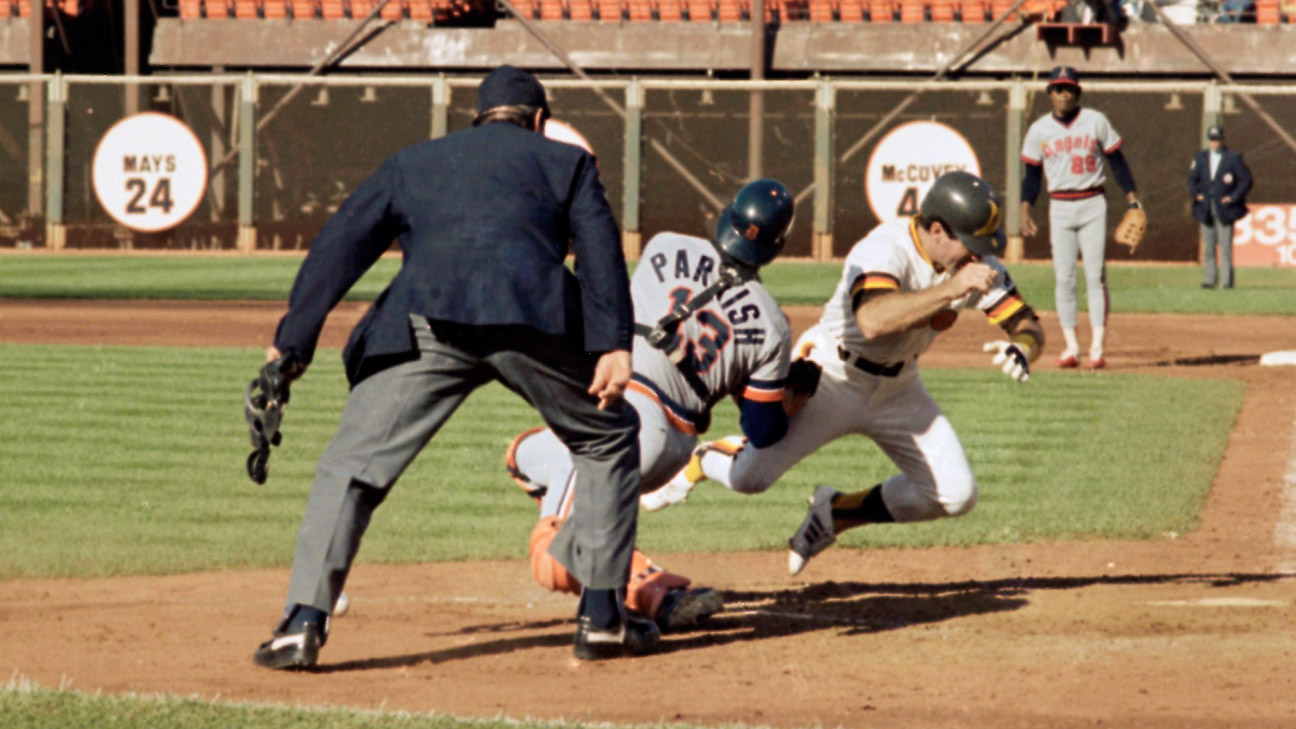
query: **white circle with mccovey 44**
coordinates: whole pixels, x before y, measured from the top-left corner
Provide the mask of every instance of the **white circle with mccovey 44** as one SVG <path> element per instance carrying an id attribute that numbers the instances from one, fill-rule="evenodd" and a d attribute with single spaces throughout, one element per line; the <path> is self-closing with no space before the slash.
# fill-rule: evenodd
<path id="1" fill-rule="evenodd" d="M 156 232 L 173 228 L 192 214 L 205 194 L 208 177 L 207 156 L 197 137 L 187 125 L 174 117 L 156 112 L 144 112 L 124 118 L 111 127 L 100 141 L 94 156 L 92 177 L 95 193 L 103 209 L 121 225 L 142 232 Z"/>
<path id="2" fill-rule="evenodd" d="M 920 202 L 937 178 L 947 172 L 961 170 L 980 176 L 980 167 L 976 153 L 965 137 L 956 130 L 942 123 L 930 121 L 914 121 L 900 125 L 885 135 L 875 147 L 867 163 L 864 185 L 866 198 L 875 217 L 882 223 L 917 214 Z"/>

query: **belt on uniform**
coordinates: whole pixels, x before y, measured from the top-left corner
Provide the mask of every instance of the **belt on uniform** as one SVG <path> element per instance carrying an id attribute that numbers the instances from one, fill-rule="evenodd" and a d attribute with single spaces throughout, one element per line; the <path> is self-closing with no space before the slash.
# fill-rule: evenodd
<path id="1" fill-rule="evenodd" d="M 1104 189 L 1101 185 L 1081 190 L 1062 190 L 1051 192 L 1049 196 L 1053 199 L 1068 201 L 1086 199 L 1104 194 Z"/>
<path id="2" fill-rule="evenodd" d="M 855 355 L 843 347 L 839 346 L 838 353 L 841 360 L 852 364 L 856 368 L 868 374 L 883 377 L 894 377 L 898 375 L 905 365 L 904 361 L 886 365 L 876 363 L 861 356 Z"/>

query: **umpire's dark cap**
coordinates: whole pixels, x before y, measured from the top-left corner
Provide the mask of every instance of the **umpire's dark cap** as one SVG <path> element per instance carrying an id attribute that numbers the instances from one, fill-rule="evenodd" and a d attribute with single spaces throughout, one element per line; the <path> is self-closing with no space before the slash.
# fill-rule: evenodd
<path id="1" fill-rule="evenodd" d="M 478 114 L 502 106 L 523 106 L 544 109 L 547 115 L 549 110 L 544 88 L 535 76 L 526 71 L 510 65 L 503 65 L 493 71 L 484 78 L 478 89 Z"/>
<path id="2" fill-rule="evenodd" d="M 1059 66 L 1054 68 L 1051 72 L 1048 86 L 1051 87 L 1062 85 L 1070 85 L 1080 89 L 1080 82 L 1078 73 L 1074 67 L 1064 66 Z"/>
<path id="3" fill-rule="evenodd" d="M 1209 127 L 1207 131 L 1207 140 L 1222 140 L 1224 137 L 1224 131 L 1221 125 L 1216 124 Z"/>

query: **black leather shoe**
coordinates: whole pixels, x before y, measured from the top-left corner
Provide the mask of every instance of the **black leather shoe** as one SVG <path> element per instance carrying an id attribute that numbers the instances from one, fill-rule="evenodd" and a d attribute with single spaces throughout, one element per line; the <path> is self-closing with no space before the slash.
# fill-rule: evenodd
<path id="1" fill-rule="evenodd" d="M 316 665 L 320 649 L 327 639 L 329 617 L 321 611 L 299 605 L 275 630 L 272 639 L 261 644 L 252 658 L 257 665 L 272 669 L 308 669 Z"/>
<path id="2" fill-rule="evenodd" d="M 597 660 L 620 657 L 624 655 L 641 655 L 649 652 L 660 642 L 661 632 L 653 622 L 643 618 L 628 615 L 619 627 L 607 629 L 595 628 L 588 616 L 579 616 L 574 645 L 574 656 L 582 660 Z"/>

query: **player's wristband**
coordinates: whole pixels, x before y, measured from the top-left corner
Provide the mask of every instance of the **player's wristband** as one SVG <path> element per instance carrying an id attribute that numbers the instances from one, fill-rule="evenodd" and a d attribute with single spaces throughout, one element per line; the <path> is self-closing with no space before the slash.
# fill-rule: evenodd
<path id="1" fill-rule="evenodd" d="M 1041 353 L 1038 340 L 1032 335 L 1024 332 L 1013 336 L 1011 340 L 1014 344 L 1018 345 L 1025 353 L 1028 361 L 1034 362 Z"/>

